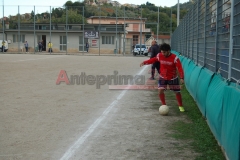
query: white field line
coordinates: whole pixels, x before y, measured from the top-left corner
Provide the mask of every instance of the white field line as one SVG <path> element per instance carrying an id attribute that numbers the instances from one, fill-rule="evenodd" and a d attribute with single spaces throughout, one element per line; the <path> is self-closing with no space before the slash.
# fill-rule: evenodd
<path id="1" fill-rule="evenodd" d="M 53 58 L 64 57 L 67 55 L 64 55 L 60 56 L 54 56 L 41 58 L 29 59 L 22 60 L 10 61 L 13 62 L 17 62 L 30 61 L 37 60 L 48 59 Z"/>
<path id="2" fill-rule="evenodd" d="M 98 117 L 96 121 L 88 128 L 86 132 L 79 137 L 73 144 L 64 154 L 60 159 L 61 160 L 67 160 L 72 157 L 77 150 L 84 142 L 90 135 L 90 134 L 94 132 L 94 131 L 98 126 L 107 116 L 111 109 L 120 101 L 127 91 L 128 90 L 124 90 L 119 94 L 121 95 L 118 95 L 117 99 L 112 102 L 105 110 L 100 117 Z M 143 67 L 139 72 L 137 75 L 141 75 L 143 72 L 147 67 L 148 66 L 143 66 Z"/>

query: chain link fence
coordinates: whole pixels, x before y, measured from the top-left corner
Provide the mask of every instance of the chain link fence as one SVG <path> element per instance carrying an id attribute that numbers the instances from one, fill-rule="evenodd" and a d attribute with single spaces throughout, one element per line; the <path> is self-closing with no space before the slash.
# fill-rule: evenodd
<path id="1" fill-rule="evenodd" d="M 240 82 L 240 34 L 240 0 L 200 0 L 195 2 L 189 10 L 187 14 L 184 18 L 180 23 L 178 27 L 174 32 L 171 38 L 171 43 L 172 49 L 179 52 L 186 57 L 192 60 L 197 64 L 205 67 L 213 72 L 219 72 L 225 79 L 230 80 L 234 82 Z"/>
<path id="2" fill-rule="evenodd" d="M 49 52 L 49 42 L 52 42 L 52 49 L 53 53 L 69 54 L 74 53 L 84 54 L 88 52 L 94 54 L 115 54 L 132 55 L 133 46 L 136 44 L 145 44 L 147 40 L 151 37 L 151 30 L 149 27 L 158 27 L 157 20 L 151 21 L 143 17 L 141 8 L 126 7 L 113 6 L 111 7 L 103 5 L 71 6 L 12 6 L 7 5 L 3 6 L 0 6 L 0 15 L 1 19 L 0 28 L 0 41 L 5 39 L 6 43 L 5 50 L 9 52 L 17 53 L 26 52 L 25 47 L 26 40 L 28 43 L 28 52 L 32 53 L 39 52 Z M 86 32 L 96 34 L 96 37 L 86 37 Z M 86 45 L 87 41 L 89 43 L 89 47 L 87 51 Z M 43 44 L 41 48 L 39 48 L 39 43 Z M 0 45 L 0 51 L 2 46 L 2 41 Z M 157 12 L 153 14 L 156 16 Z M 154 13 L 149 13 L 150 15 Z"/>

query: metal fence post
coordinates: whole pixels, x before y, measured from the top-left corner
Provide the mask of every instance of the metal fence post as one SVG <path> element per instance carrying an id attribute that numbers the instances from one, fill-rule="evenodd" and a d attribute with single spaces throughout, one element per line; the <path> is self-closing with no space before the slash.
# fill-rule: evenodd
<path id="1" fill-rule="evenodd" d="M 98 46 L 99 50 L 99 57 L 100 55 L 100 41 L 101 37 L 100 39 L 100 34 L 101 30 L 100 32 L 101 28 L 101 6 L 99 4 L 99 27 L 98 25 L 99 37 L 98 41 L 99 43 L 99 48 Z"/>
<path id="2" fill-rule="evenodd" d="M 85 43 L 85 39 L 84 35 L 85 37 L 84 30 L 85 25 L 84 18 L 84 6 L 82 6 L 83 10 L 83 14 L 82 18 L 83 16 L 82 24 L 83 22 L 82 27 L 82 35 L 83 41 L 82 39 L 83 45 L 83 50 L 82 48 L 83 51 L 82 53 L 83 55 L 85 50 L 84 49 L 86 41 Z M 88 40 L 87 39 L 87 41 L 88 41 Z"/>
<path id="3" fill-rule="evenodd" d="M 50 7 L 50 41 L 52 44 L 51 37 L 51 25 L 52 27 L 51 18 L 51 5 Z M 50 49 L 49 47 L 49 51 L 51 55 L 52 49 L 53 48 Z"/>
<path id="4" fill-rule="evenodd" d="M 4 0 L 3 1 L 3 13 L 2 24 L 3 24 L 2 28 L 3 26 L 2 30 L 3 42 L 5 39 L 5 35 L 4 28 L 5 30 L 4 17 Z M 2 47 L 2 52 L 4 52 L 3 49 Z M 1 44 L 0 43 L 0 45 L 1 45 Z"/>
<path id="5" fill-rule="evenodd" d="M 36 52 L 36 30 L 35 26 L 36 28 L 35 23 L 36 23 L 35 20 L 36 15 L 35 12 L 35 5 L 34 7 L 34 55 Z"/>
<path id="6" fill-rule="evenodd" d="M 235 0 L 232 0 L 231 4 L 231 8 L 230 23 L 230 34 L 229 49 L 229 62 L 228 75 L 228 79 L 231 80 L 232 72 L 231 67 L 232 69 L 232 62 L 233 46 L 233 29 L 234 29 L 233 27 L 234 23 L 233 25 L 234 11 L 234 4 Z"/>
<path id="7" fill-rule="evenodd" d="M 204 47 L 203 55 L 204 53 L 203 60 L 203 66 L 205 66 L 206 60 L 206 25 L 207 21 L 206 17 L 207 13 L 206 15 L 207 11 L 207 0 L 205 0 L 205 6 L 204 21 L 204 45 L 203 49 Z"/>
<path id="8" fill-rule="evenodd" d="M 217 53 L 218 39 L 218 29 L 219 23 L 218 18 L 219 20 L 219 14 L 218 16 L 219 12 L 219 5 L 218 0 L 216 2 L 217 9 L 216 7 L 216 18 L 215 16 L 216 20 L 216 27 L 215 42 L 215 54 L 214 52 L 215 58 L 215 71 L 216 73 L 218 69 L 217 68 Z"/>
<path id="9" fill-rule="evenodd" d="M 67 5 L 66 8 L 66 29 L 65 27 L 66 31 L 66 56 L 68 52 L 67 53 L 68 47 L 68 31 L 67 33 L 68 27 L 68 16 L 67 12 L 68 14 Z"/>
<path id="10" fill-rule="evenodd" d="M 19 4 L 18 6 L 18 51 L 20 51 L 20 44 L 21 38 L 20 35 L 21 37 L 20 32 L 20 17 Z"/>
<path id="11" fill-rule="evenodd" d="M 125 55 L 125 46 L 126 42 L 125 44 L 126 40 L 126 34 L 125 27 L 126 29 L 125 18 L 125 5 L 124 7 L 124 37 L 123 44 L 124 42 L 123 47 L 123 55 Z"/>
<path id="12" fill-rule="evenodd" d="M 198 45 L 199 41 L 199 13 L 200 15 L 199 10 L 199 5 L 200 1 L 195 2 L 197 3 L 197 33 L 196 40 L 197 38 L 196 43 L 196 63 L 198 66 L 198 56 L 199 52 L 198 54 L 199 48 L 199 43 Z"/>

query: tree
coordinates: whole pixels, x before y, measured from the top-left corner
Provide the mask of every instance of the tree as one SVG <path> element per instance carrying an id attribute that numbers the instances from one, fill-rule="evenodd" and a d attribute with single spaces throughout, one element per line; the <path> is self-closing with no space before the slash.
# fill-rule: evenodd
<path id="1" fill-rule="evenodd" d="M 67 16 L 68 14 L 67 20 L 68 20 L 67 22 L 70 23 L 78 23 L 82 24 L 83 22 L 83 17 L 80 13 L 79 15 L 76 10 L 70 9 L 71 10 L 67 10 Z M 53 19 L 52 21 L 56 23 L 66 23 L 66 17 L 66 12 L 64 12 L 62 17 L 58 19 Z M 84 23 L 87 23 L 86 19 L 84 19 Z"/>
<path id="2" fill-rule="evenodd" d="M 34 20 L 34 11 L 32 11 L 31 14 L 31 20 Z"/>
<path id="3" fill-rule="evenodd" d="M 64 5 L 64 7 L 72 6 L 73 5 L 72 1 L 67 1 Z"/>
<path id="4" fill-rule="evenodd" d="M 59 10 L 61 9 L 59 8 L 54 9 L 53 7 L 52 12 L 52 14 L 51 15 L 56 18 L 60 18 L 63 14 L 63 9 Z"/>

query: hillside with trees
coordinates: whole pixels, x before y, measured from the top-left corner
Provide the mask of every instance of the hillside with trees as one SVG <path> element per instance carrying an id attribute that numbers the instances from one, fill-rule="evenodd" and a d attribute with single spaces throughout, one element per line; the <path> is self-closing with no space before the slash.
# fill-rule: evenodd
<path id="1" fill-rule="evenodd" d="M 83 5 L 84 7 L 84 16 L 85 18 L 89 18 L 91 16 L 103 16 L 116 17 L 137 18 L 141 17 L 143 18 L 147 18 L 146 27 L 151 29 L 156 35 L 157 31 L 157 25 L 155 24 L 147 24 L 150 23 L 157 23 L 158 21 L 158 7 L 153 4 L 149 2 L 146 2 L 146 4 L 139 5 L 138 7 L 121 6 L 119 7 L 114 6 L 110 3 L 103 3 L 95 5 L 86 5 L 88 1 L 84 0 L 86 1 L 82 3 L 80 2 L 76 2 L 68 1 L 64 4 L 64 8 L 66 7 L 71 10 L 78 10 L 78 14 L 83 14 L 82 7 Z M 177 26 L 177 3 L 175 6 L 171 7 L 159 7 L 159 34 L 170 34 L 171 30 L 171 26 L 172 28 L 172 32 L 174 31 Z M 181 4 L 180 5 L 180 19 L 182 19 L 186 14 L 188 10 L 191 6 L 193 2 L 189 2 Z M 78 22 L 82 23 L 82 20 Z M 172 26 L 171 24 L 172 21 Z"/>
<path id="2" fill-rule="evenodd" d="M 51 17 L 52 23 L 66 23 L 66 16 L 68 17 L 67 19 L 68 23 L 83 24 L 83 19 L 85 24 L 88 22 L 85 20 L 91 16 L 103 16 L 116 17 L 137 18 L 147 18 L 146 24 L 146 28 L 150 28 L 156 35 L 157 31 L 157 27 L 156 23 L 158 22 L 158 15 L 159 17 L 159 34 L 170 34 L 172 26 L 172 33 L 177 26 L 177 4 L 172 7 L 159 7 L 147 1 L 146 4 L 142 4 L 136 7 L 122 6 L 114 6 L 110 3 L 98 3 L 98 2 L 94 5 L 89 5 L 89 3 L 93 3 L 92 0 L 86 0 L 83 2 L 75 1 L 77 2 L 68 1 L 60 8 L 52 8 Z M 38 23 L 49 23 L 50 19 L 50 13 L 44 12 L 45 13 L 35 14 L 35 21 Z M 188 10 L 191 6 L 192 2 L 188 2 L 180 5 L 180 19 L 182 19 L 186 14 Z M 14 16 L 10 16 L 8 20 L 10 23 L 10 27 L 13 28 L 18 25 L 18 15 Z M 34 21 L 34 13 L 32 10 L 30 18 L 20 19 L 21 23 L 28 23 Z M 68 11 L 66 14 L 66 7 Z M 159 16 L 158 13 L 158 8 L 159 10 Z"/>

